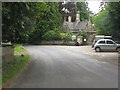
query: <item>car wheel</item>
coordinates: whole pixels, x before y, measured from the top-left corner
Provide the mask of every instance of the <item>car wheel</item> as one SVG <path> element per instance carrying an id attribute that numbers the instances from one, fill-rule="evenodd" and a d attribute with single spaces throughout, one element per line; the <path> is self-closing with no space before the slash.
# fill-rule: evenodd
<path id="1" fill-rule="evenodd" d="M 119 52 L 120 51 L 120 47 L 119 46 L 116 50 Z"/>
<path id="2" fill-rule="evenodd" d="M 95 50 L 96 52 L 100 52 L 102 50 L 98 47 L 96 47 Z"/>

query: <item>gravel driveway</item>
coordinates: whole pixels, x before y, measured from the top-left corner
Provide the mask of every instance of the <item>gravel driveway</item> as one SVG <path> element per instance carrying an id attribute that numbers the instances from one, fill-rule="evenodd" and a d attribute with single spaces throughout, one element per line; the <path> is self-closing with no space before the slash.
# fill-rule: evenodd
<path id="1" fill-rule="evenodd" d="M 120 59 L 118 56 L 118 53 L 116 52 L 94 52 L 96 51 L 92 48 L 90 47 L 92 46 L 61 46 L 61 48 L 73 51 L 74 52 L 81 53 L 89 56 L 98 60 L 103 61 L 101 62 L 106 62 L 114 64 L 118 64 L 118 59 Z M 57 47 L 57 46 L 56 45 L 56 47 Z M 59 45 L 59 47 L 60 47 L 60 46 Z M 64 48 L 65 47 L 67 48 Z"/>

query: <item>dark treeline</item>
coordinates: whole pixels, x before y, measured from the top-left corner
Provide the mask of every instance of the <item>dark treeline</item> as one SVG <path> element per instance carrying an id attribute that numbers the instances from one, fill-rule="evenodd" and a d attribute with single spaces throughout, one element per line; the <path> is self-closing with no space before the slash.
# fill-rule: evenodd
<path id="1" fill-rule="evenodd" d="M 62 36 L 60 33 L 60 29 L 62 25 L 63 21 L 62 16 L 69 15 L 63 11 L 62 10 L 64 7 L 71 13 L 68 14 L 73 16 L 74 16 L 73 21 L 75 21 L 76 12 L 78 9 L 81 13 L 81 20 L 83 20 L 88 19 L 87 14 L 88 16 L 88 12 L 86 12 L 87 8 L 87 4 L 85 3 L 77 3 L 75 6 L 75 3 L 69 2 L 63 5 L 62 3 L 48 2 L 34 2 L 36 3 L 30 2 L 3 2 L 2 5 L 2 40 L 3 42 L 7 42 L 11 41 L 13 43 L 34 43 L 39 42 L 42 40 L 47 40 L 51 39 L 60 40 L 65 37 L 68 39 L 68 36 L 70 39 L 70 35 L 68 33 L 64 34 L 62 32 Z"/>
<path id="2" fill-rule="evenodd" d="M 105 5 L 102 9 L 101 12 L 94 16 L 93 19 L 92 18 L 94 25 L 95 23 L 95 28 L 97 32 L 97 34 L 101 34 L 114 36 L 113 37 L 114 39 L 119 40 L 120 40 L 120 2 L 108 2 L 110 3 L 105 3 Z"/>
<path id="3" fill-rule="evenodd" d="M 13 43 L 29 43 L 38 42 L 42 40 L 42 35 L 46 32 L 50 30 L 59 29 L 61 25 L 62 21 L 61 14 L 59 12 L 59 3 L 49 2 L 35 2 L 37 3 L 29 2 L 4 2 L 6 3 L 2 3 L 2 40 L 3 42 L 7 42 L 11 41 Z"/>
<path id="4" fill-rule="evenodd" d="M 74 16 L 73 21 L 75 21 L 75 16 L 77 11 L 80 11 L 80 21 L 89 20 L 90 16 L 89 16 L 91 12 L 89 10 L 88 6 L 86 2 L 79 2 L 75 4 L 69 2 L 68 4 L 62 5 L 62 3 L 52 2 L 9 2 L 3 2 L 2 5 L 2 40 L 3 42 L 7 42 L 11 41 L 13 43 L 32 43 L 39 42 L 42 40 L 46 39 L 46 37 L 51 37 L 51 39 L 61 39 L 60 29 L 62 25 L 63 21 L 62 16 L 68 15 L 69 14 L 73 16 Z M 120 2 L 109 2 L 111 3 L 107 3 L 101 11 L 101 12 L 92 18 L 93 23 L 95 24 L 95 28 L 97 32 L 97 34 L 111 35 L 115 38 L 120 39 Z M 68 9 L 70 13 L 66 13 L 60 10 L 64 7 Z M 52 33 L 51 36 L 49 36 L 50 34 L 48 33 Z M 57 38 L 56 36 L 57 34 Z"/>

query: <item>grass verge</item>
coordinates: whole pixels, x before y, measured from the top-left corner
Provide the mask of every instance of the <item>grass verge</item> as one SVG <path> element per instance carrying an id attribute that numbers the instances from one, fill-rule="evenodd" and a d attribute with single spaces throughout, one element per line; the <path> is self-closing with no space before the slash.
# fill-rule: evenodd
<path id="1" fill-rule="evenodd" d="M 19 45 L 17 45 L 16 47 L 15 45 L 14 51 L 15 53 L 19 53 L 23 52 L 24 53 L 25 52 L 24 56 L 18 55 L 15 56 L 15 61 L 14 62 L 10 62 L 2 66 L 2 82 L 3 86 L 18 74 L 24 69 L 30 60 L 29 61 L 29 56 L 26 52 L 26 50 Z"/>
<path id="2" fill-rule="evenodd" d="M 23 48 L 24 47 L 18 44 L 16 44 L 14 48 L 14 53 L 26 52 L 27 51 Z"/>

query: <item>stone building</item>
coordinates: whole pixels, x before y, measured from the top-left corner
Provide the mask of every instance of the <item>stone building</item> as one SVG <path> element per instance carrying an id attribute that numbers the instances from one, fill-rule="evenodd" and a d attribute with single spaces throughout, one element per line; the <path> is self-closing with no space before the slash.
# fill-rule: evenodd
<path id="1" fill-rule="evenodd" d="M 80 17 L 79 10 L 76 14 L 76 18 L 75 22 L 73 22 L 71 21 L 72 17 L 70 16 L 67 17 L 69 18 L 64 17 L 64 20 L 62 28 L 62 32 L 66 32 L 70 31 L 71 32 L 75 35 L 80 32 L 83 31 L 87 32 L 88 34 L 89 39 L 88 42 L 91 43 L 94 37 L 95 33 L 96 33 L 92 24 L 90 20 L 82 21 L 80 21 Z"/>

